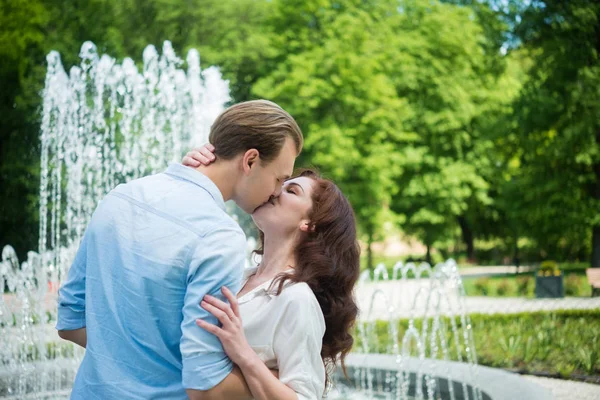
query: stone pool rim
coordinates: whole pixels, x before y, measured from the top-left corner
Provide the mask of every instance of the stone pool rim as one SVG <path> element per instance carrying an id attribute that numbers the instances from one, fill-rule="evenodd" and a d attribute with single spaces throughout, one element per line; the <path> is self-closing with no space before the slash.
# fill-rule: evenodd
<path id="1" fill-rule="evenodd" d="M 439 378 L 462 382 L 476 386 L 483 392 L 490 396 L 492 400 L 513 400 L 517 399 L 538 400 L 553 400 L 553 396 L 549 390 L 524 378 L 518 374 L 504 370 L 479 365 L 473 366 L 463 362 L 436 360 L 427 359 L 423 361 L 413 357 L 408 357 L 403 361 L 406 372 L 413 373 L 420 371 Z M 378 354 L 350 353 L 346 359 L 347 367 L 396 371 L 398 367 L 396 355 Z M 435 365 L 430 364 L 433 360 Z"/>

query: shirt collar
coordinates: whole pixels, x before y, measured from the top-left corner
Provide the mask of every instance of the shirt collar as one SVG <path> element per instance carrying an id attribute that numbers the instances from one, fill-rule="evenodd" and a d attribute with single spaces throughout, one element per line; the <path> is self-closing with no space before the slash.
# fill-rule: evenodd
<path id="1" fill-rule="evenodd" d="M 246 282 L 249 277 L 255 274 L 258 268 L 259 267 L 251 267 L 245 269 L 243 275 L 243 279 L 244 283 Z"/>
<path id="2" fill-rule="evenodd" d="M 272 283 L 275 278 L 272 279 L 261 284 L 249 292 L 238 298 L 238 303 L 241 304 L 245 303 L 253 299 L 258 296 L 263 295 L 269 296 L 271 298 L 276 296 L 276 288 L 269 289 Z M 258 267 L 252 267 L 244 270 L 243 278 L 241 286 L 243 288 L 249 278 L 257 272 Z M 290 268 L 286 270 L 283 272 L 292 274 L 294 269 Z M 283 287 L 287 286 L 291 283 L 288 281 Z"/>
<path id="3" fill-rule="evenodd" d="M 200 172 L 190 167 L 187 167 L 178 163 L 170 163 L 165 173 L 172 176 L 188 181 L 202 188 L 208 192 L 222 210 L 226 211 L 225 203 L 221 192 L 212 180 Z"/>

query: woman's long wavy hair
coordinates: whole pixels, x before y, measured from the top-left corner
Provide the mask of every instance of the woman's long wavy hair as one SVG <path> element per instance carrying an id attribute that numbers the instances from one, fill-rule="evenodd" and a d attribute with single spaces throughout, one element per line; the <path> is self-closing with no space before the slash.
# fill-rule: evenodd
<path id="1" fill-rule="evenodd" d="M 344 361 L 354 342 L 351 331 L 358 314 L 358 308 L 353 295 L 353 289 L 359 277 L 359 264 L 360 250 L 357 240 L 355 217 L 353 210 L 349 202 L 337 186 L 331 181 L 320 177 L 318 173 L 312 170 L 303 170 L 294 177 L 309 177 L 315 181 L 312 197 L 313 205 L 308 217 L 311 222 L 311 229 L 296 246 L 295 253 L 297 263 L 292 273 L 279 274 L 272 285 L 277 287 L 277 294 L 280 294 L 286 282 L 305 282 L 313 291 L 319 303 L 325 319 L 326 330 L 323 338 L 321 356 L 328 372 L 332 371 L 338 361 L 341 363 L 344 373 L 346 373 Z M 254 253 L 263 255 L 264 236 L 260 231 L 260 247 Z"/>

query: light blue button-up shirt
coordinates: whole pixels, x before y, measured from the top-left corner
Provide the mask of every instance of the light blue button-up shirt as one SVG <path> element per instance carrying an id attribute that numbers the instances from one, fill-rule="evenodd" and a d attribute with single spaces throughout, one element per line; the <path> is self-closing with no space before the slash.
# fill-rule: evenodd
<path id="1" fill-rule="evenodd" d="M 204 295 L 209 294 L 222 298 L 221 287 L 226 285 L 235 293 L 239 290 L 245 261 L 246 239 L 240 227 L 226 212 L 222 195 L 213 182 L 199 172 L 179 164 L 171 164 L 165 172 L 120 185 L 108 194 L 98 206 L 85 233 L 67 279 L 59 293 L 57 330 L 71 330 L 87 327 L 87 348 L 73 387 L 71 399 L 187 399 L 185 388 L 203 390 L 210 389 L 223 380 L 231 371 L 233 366 L 216 337 L 197 326 L 195 320 L 200 317 L 214 324 L 218 321 L 198 305 Z"/>

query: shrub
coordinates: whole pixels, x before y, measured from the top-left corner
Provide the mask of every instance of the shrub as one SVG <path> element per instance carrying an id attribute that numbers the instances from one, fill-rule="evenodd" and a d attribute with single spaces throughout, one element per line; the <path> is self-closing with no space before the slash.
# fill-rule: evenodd
<path id="1" fill-rule="evenodd" d="M 532 294 L 534 290 L 534 280 L 529 276 L 519 276 L 514 280 L 516 281 L 517 291 L 517 295 L 520 296 L 528 296 Z"/>
<path id="2" fill-rule="evenodd" d="M 560 271 L 558 265 L 559 264 L 554 261 L 548 260 L 541 263 L 537 273 L 541 276 L 558 276 L 560 275 Z"/>
<path id="3" fill-rule="evenodd" d="M 560 265 L 560 269 L 564 271 L 583 272 L 592 265 L 588 262 L 561 262 Z"/>
<path id="4" fill-rule="evenodd" d="M 509 278 L 507 279 L 503 279 L 499 281 L 496 287 L 496 292 L 498 296 L 513 296 L 517 295 L 517 289 L 515 280 Z"/>
<path id="5" fill-rule="evenodd" d="M 477 294 L 485 296 L 489 296 L 492 292 L 491 287 L 491 279 L 487 277 L 483 277 L 475 280 L 474 285 L 474 287 L 477 292 Z"/>
<path id="6" fill-rule="evenodd" d="M 479 364 L 493 367 L 514 369 L 524 372 L 557 375 L 567 378 L 575 374 L 600 377 L 600 310 L 574 310 L 548 311 L 510 314 L 474 314 L 470 316 L 475 347 Z M 392 329 L 387 321 L 377 321 L 374 330 L 378 336 L 377 345 L 370 348 L 374 352 L 392 352 L 388 342 L 391 333 L 397 332 L 400 343 L 409 325 L 409 321 L 405 319 L 398 321 L 397 329 Z M 464 348 L 457 352 L 451 329 L 446 329 L 446 341 L 449 354 L 464 354 Z M 420 332 L 424 324 L 423 319 L 416 319 L 413 326 Z M 361 338 L 359 334 L 356 338 L 354 351 L 361 351 Z M 450 317 L 440 319 L 446 327 L 450 326 Z M 461 321 L 455 318 L 455 323 L 460 330 Z M 431 327 L 432 321 L 428 319 L 428 326 Z"/>
<path id="7" fill-rule="evenodd" d="M 591 289 L 588 282 L 586 277 L 573 273 L 566 275 L 564 280 L 565 288 L 565 296 L 577 296 L 582 297 L 591 295 Z"/>

